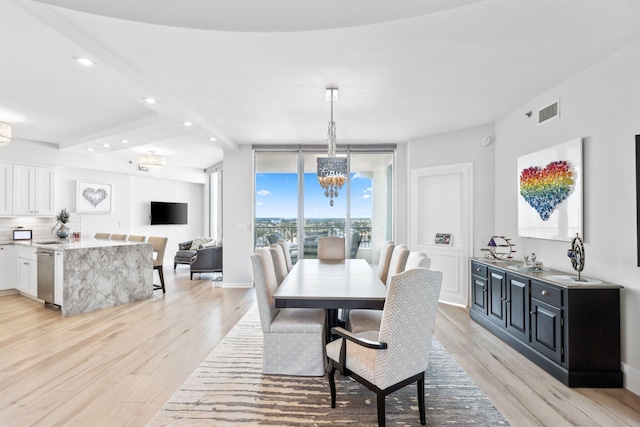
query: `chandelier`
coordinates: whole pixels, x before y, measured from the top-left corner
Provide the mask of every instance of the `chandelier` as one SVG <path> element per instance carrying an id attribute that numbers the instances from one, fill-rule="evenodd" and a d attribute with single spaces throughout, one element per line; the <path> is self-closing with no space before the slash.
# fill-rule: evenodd
<path id="1" fill-rule="evenodd" d="M 154 151 L 150 151 L 149 154 L 141 155 L 138 161 L 139 166 L 144 169 L 148 170 L 152 168 L 161 168 L 166 166 L 166 158 L 160 155 L 156 155 Z"/>
<path id="2" fill-rule="evenodd" d="M 11 141 L 11 126 L 8 124 L 1 122 L 0 123 L 0 147 L 8 146 Z"/>
<path id="3" fill-rule="evenodd" d="M 318 181 L 321 187 L 325 190 L 324 195 L 330 199 L 330 206 L 334 205 L 333 198 L 338 196 L 347 178 L 347 158 L 336 158 L 336 126 L 333 120 L 333 101 L 338 99 L 338 88 L 326 88 L 327 100 L 331 100 L 331 118 L 329 123 L 327 140 L 328 146 L 328 153 L 326 158 L 322 157 L 317 157 L 317 171 Z"/>

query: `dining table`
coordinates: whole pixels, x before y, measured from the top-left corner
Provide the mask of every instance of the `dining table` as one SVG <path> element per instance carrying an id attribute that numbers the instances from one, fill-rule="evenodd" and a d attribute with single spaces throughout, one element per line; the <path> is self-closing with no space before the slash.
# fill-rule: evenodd
<path id="1" fill-rule="evenodd" d="M 387 288 L 367 262 L 362 259 L 329 260 L 307 259 L 300 259 L 293 267 L 273 295 L 276 308 L 322 308 L 327 310 L 328 322 L 328 335 L 331 328 L 338 325 L 337 309 L 383 309 L 387 292 Z"/>

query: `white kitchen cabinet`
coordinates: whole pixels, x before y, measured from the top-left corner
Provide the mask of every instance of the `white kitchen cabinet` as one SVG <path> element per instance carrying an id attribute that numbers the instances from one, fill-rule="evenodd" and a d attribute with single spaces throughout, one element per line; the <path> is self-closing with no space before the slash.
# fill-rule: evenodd
<path id="1" fill-rule="evenodd" d="M 54 215 L 55 210 L 54 205 L 54 168 L 14 164 L 13 167 L 13 215 Z"/>
<path id="2" fill-rule="evenodd" d="M 0 290 L 12 289 L 16 287 L 16 262 L 15 249 L 13 245 L 0 245 Z"/>
<path id="3" fill-rule="evenodd" d="M 37 248 L 29 246 L 20 246 L 16 246 L 17 254 L 17 275 L 18 289 L 23 292 L 37 298 Z"/>
<path id="4" fill-rule="evenodd" d="M 9 163 L 0 163 L 0 215 L 9 215 L 13 214 L 13 202 L 12 198 L 13 190 L 13 165 Z"/>

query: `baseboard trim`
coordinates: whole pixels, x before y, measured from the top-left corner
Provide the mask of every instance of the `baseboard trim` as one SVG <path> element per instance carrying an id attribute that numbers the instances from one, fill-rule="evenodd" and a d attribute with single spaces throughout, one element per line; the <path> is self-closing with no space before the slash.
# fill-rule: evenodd
<path id="1" fill-rule="evenodd" d="M 222 281 L 224 282 L 213 282 L 216 287 L 227 288 L 252 288 L 254 284 L 250 283 L 232 283 L 226 282 Z"/>

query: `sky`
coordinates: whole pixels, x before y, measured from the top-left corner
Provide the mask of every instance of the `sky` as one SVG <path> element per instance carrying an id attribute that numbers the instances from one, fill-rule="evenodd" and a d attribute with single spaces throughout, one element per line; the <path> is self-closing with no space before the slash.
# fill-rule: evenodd
<path id="1" fill-rule="evenodd" d="M 256 177 L 256 218 L 297 218 L 297 173 L 258 173 Z M 338 197 L 334 199 L 334 207 L 330 206 L 329 198 L 324 196 L 324 190 L 319 186 L 316 173 L 304 173 L 304 206 L 306 218 L 346 218 L 346 208 L 347 182 L 343 187 Z M 351 218 L 370 218 L 372 214 L 372 180 L 356 173 L 352 173 L 349 181 L 351 186 Z"/>

